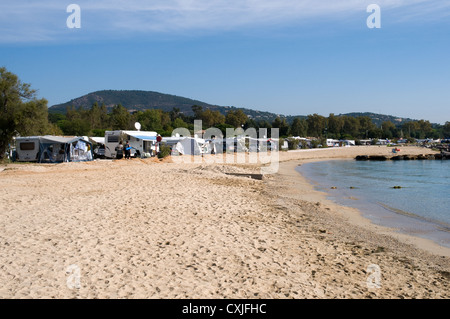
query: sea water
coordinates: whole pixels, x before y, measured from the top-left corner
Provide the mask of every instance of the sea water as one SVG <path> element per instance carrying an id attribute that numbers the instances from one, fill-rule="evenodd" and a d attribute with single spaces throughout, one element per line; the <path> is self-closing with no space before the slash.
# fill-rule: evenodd
<path id="1" fill-rule="evenodd" d="M 317 189 L 328 193 L 328 198 L 342 205 L 354 207 L 360 210 L 362 214 L 376 224 L 395 228 L 401 232 L 433 240 L 441 245 L 450 247 L 450 161 L 433 160 L 389 161 L 378 162 L 372 161 L 335 160 L 303 164 L 296 169 L 313 183 Z"/>

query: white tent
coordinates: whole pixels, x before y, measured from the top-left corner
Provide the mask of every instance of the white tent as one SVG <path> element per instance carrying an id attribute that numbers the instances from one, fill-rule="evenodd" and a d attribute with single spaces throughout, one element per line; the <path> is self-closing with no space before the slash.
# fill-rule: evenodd
<path id="1" fill-rule="evenodd" d="M 162 142 L 167 145 L 171 147 L 175 146 L 179 141 L 183 139 L 183 137 L 162 137 Z"/>
<path id="2" fill-rule="evenodd" d="M 179 153 L 183 155 L 198 155 L 203 154 L 203 145 L 205 144 L 205 140 L 203 139 L 197 138 L 185 137 L 178 141 L 174 148 Z"/>
<path id="3" fill-rule="evenodd" d="M 89 140 L 93 142 L 94 143 L 98 144 L 105 145 L 105 137 L 89 137 Z"/>
<path id="4" fill-rule="evenodd" d="M 92 143 L 86 140 L 82 137 L 71 137 L 71 138 L 55 136 L 47 136 L 49 135 L 40 137 L 40 158 L 39 162 L 48 162 L 52 163 L 63 162 L 93 161 L 92 148 Z"/>

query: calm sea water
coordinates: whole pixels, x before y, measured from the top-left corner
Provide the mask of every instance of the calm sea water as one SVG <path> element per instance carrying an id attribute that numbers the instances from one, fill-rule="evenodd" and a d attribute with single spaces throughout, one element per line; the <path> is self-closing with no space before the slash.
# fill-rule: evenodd
<path id="1" fill-rule="evenodd" d="M 383 162 L 344 160 L 337 160 L 304 164 L 296 169 L 315 185 L 317 189 L 327 192 L 332 200 L 340 204 L 357 208 L 368 218 L 375 223 L 385 226 L 394 227 L 402 232 L 433 240 L 442 245 L 450 247 L 450 161 L 431 160 L 413 161 L 389 161 Z M 402 186 L 394 190 L 393 186 Z"/>

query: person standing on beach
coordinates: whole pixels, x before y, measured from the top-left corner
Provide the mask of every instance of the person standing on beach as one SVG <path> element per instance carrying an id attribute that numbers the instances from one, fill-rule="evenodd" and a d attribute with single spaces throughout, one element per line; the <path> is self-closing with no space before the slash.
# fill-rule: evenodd
<path id="1" fill-rule="evenodd" d="M 212 155 L 216 154 L 216 149 L 214 141 L 215 141 L 215 136 L 212 136 L 212 138 L 209 143 L 210 143 L 210 152 Z"/>
<path id="2" fill-rule="evenodd" d="M 122 159 L 123 157 L 123 151 L 124 147 L 123 146 L 122 141 L 120 141 L 118 146 L 115 148 L 116 152 L 116 159 Z"/>
<path id="3" fill-rule="evenodd" d="M 125 146 L 125 159 L 130 159 L 131 151 L 131 147 L 128 140 L 127 139 Z"/>

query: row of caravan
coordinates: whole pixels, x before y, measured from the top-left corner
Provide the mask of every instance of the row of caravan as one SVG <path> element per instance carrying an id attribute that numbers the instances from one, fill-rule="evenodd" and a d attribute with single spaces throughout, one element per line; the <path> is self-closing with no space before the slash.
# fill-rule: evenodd
<path id="1" fill-rule="evenodd" d="M 135 131 L 106 131 L 103 143 L 97 143 L 104 145 L 104 158 L 117 158 L 117 148 L 121 142 L 124 145 L 127 141 L 130 146 L 131 157 L 140 157 L 142 158 L 154 156 L 159 152 L 159 145 L 161 144 L 170 146 L 173 155 L 193 155 L 210 154 L 228 152 L 257 152 L 269 150 L 277 150 L 277 146 L 278 141 L 267 139 L 256 139 L 248 137 L 240 137 L 203 139 L 196 136 L 192 137 L 175 136 L 169 137 L 158 137 L 157 132 Z"/>
<path id="2" fill-rule="evenodd" d="M 277 144 L 274 140 L 262 139 L 254 139 L 247 137 L 241 137 L 204 139 L 196 137 L 160 137 L 156 132 L 116 130 L 117 131 L 106 131 L 104 137 L 70 137 L 48 136 L 16 137 L 15 142 L 15 151 L 12 160 L 19 161 L 49 163 L 81 161 L 89 161 L 96 157 L 113 159 L 121 157 L 118 153 L 119 145 L 125 146 L 128 141 L 131 157 L 145 158 L 155 156 L 159 151 L 160 143 L 170 146 L 173 155 L 197 155 L 227 152 L 257 152 L 277 149 Z"/>
<path id="3" fill-rule="evenodd" d="M 15 138 L 15 149 L 12 155 L 13 161 L 26 162 L 52 163 L 86 161 L 90 161 L 97 157 L 101 157 L 114 159 L 117 155 L 117 146 L 121 143 L 125 144 L 128 140 L 131 147 L 131 155 L 135 157 L 147 157 L 154 156 L 157 152 L 157 132 L 127 131 L 107 131 L 104 137 L 71 137 L 49 136 L 41 136 L 19 137 Z"/>

